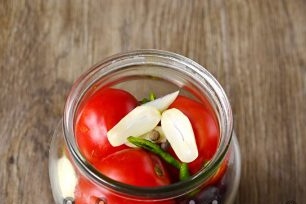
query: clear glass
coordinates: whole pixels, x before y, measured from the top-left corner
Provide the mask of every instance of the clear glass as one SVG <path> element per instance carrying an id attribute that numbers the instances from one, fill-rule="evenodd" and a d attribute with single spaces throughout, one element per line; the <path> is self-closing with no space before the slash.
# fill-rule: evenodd
<path id="1" fill-rule="evenodd" d="M 49 160 L 49 172 L 53 195 L 56 203 L 72 203 L 74 199 L 75 184 L 83 178 L 98 190 L 92 203 L 105 203 L 112 204 L 121 199 L 120 203 L 186 203 L 190 204 L 197 203 L 203 204 L 208 203 L 232 203 L 236 194 L 240 177 L 240 157 L 239 146 L 233 130 L 233 119 L 230 105 L 226 95 L 220 85 L 212 75 L 202 66 L 187 58 L 170 52 L 155 50 L 140 50 L 119 54 L 108 58 L 94 66 L 81 76 L 75 83 L 67 99 L 63 117 L 54 134 L 51 145 Z M 211 161 L 198 173 L 194 175 L 188 180 L 157 188 L 141 188 L 117 182 L 103 175 L 87 162 L 78 149 L 74 135 L 74 125 L 78 108 L 84 99 L 92 94 L 98 89 L 104 87 L 115 87 L 128 91 L 138 99 L 143 99 L 152 89 L 158 95 L 164 95 L 179 89 L 181 94 L 199 101 L 208 101 L 212 107 L 218 119 L 220 131 L 220 139 L 217 151 Z M 220 181 L 213 185 L 207 185 L 220 168 L 226 163 L 226 172 Z M 112 201 L 111 197 L 116 197 L 116 201 Z"/>

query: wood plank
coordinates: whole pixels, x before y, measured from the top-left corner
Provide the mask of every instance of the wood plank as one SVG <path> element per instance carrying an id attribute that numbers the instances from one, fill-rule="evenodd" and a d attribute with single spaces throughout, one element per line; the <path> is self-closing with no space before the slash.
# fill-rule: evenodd
<path id="1" fill-rule="evenodd" d="M 53 1 L 36 0 L 31 2 L 23 1 L 0 1 L 0 189 L 0 203 L 53 203 L 48 175 L 48 152 L 50 140 L 55 127 L 61 116 L 65 99 L 74 80 L 90 66 L 109 55 L 123 51 L 144 48 L 152 48 L 172 51 L 186 56 L 205 66 L 222 84 L 231 102 L 235 119 L 235 129 L 240 143 L 242 155 L 242 176 L 236 203 L 285 203 L 291 200 L 301 203 L 306 200 L 306 174 L 306 165 L 303 161 L 305 153 L 306 109 L 305 105 L 306 93 L 306 2 L 302 0 L 265 1 L 261 0 L 170 1 L 163 0 L 155 1 L 118 0 L 88 1 L 75 0 Z"/>

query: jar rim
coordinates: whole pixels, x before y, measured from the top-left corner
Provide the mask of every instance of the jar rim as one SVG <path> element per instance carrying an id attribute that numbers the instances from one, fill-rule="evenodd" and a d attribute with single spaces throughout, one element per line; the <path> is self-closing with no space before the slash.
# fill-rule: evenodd
<path id="1" fill-rule="evenodd" d="M 138 50 L 120 53 L 107 58 L 93 66 L 76 80 L 68 96 L 65 106 L 63 120 L 64 137 L 69 151 L 72 155 L 73 160 L 81 170 L 84 173 L 93 181 L 98 184 L 108 188 L 119 193 L 137 197 L 148 197 L 158 199 L 164 199 L 178 196 L 178 195 L 187 193 L 199 186 L 208 179 L 221 163 L 226 153 L 231 141 L 233 130 L 233 117 L 229 101 L 223 89 L 219 83 L 204 67 L 190 59 L 181 55 L 175 53 L 159 50 L 147 49 L 145 50 Z M 215 101 L 218 105 L 220 117 L 218 123 L 223 123 L 220 129 L 220 140 L 219 145 L 215 154 L 208 164 L 201 170 L 189 179 L 164 186 L 154 188 L 150 187 L 139 187 L 126 184 L 113 180 L 102 174 L 89 163 L 85 159 L 80 152 L 76 143 L 74 135 L 74 121 L 75 115 L 78 105 L 87 89 L 93 82 L 93 78 L 99 70 L 104 69 L 107 75 L 106 67 L 116 68 L 116 65 L 124 63 L 125 66 L 132 65 L 152 63 L 156 65 L 160 65 L 160 58 L 166 59 L 174 63 L 174 67 L 179 64 L 194 75 L 196 79 L 202 81 L 210 86 Z"/>

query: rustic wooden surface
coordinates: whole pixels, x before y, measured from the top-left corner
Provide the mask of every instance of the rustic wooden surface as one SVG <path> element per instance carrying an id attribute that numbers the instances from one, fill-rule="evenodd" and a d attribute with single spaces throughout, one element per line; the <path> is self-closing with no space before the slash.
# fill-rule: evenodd
<path id="1" fill-rule="evenodd" d="M 134 1 L 128 0 L 110 1 L 53 0 L 17 1 L 1 0 L 0 5 L 0 203 L 6 204 L 10 203 L 19 204 L 53 203 L 48 175 L 48 152 L 50 139 L 56 124 L 61 117 L 66 95 L 75 79 L 92 64 L 112 54 L 123 51 L 142 48 L 152 48 L 172 51 L 186 56 L 198 62 L 208 69 L 222 84 L 231 102 L 235 119 L 235 129 L 241 146 L 242 158 L 242 176 L 236 202 L 240 204 L 275 203 L 306 203 L 306 104 L 306 0 L 246 0 L 171 1 L 167 0 Z"/>

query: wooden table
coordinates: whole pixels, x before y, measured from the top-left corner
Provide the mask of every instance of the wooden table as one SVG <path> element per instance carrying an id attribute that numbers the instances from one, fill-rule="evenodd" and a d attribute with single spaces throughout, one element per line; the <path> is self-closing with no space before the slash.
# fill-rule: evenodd
<path id="1" fill-rule="evenodd" d="M 134 1 L 128 0 L 116 1 L 65 1 L 45 1 L 41 0 L 29 1 L 4 1 L 0 3 L 0 167 L 0 203 L 28 204 L 43 203 L 53 203 L 48 175 L 48 151 L 52 133 L 61 116 L 66 96 L 74 80 L 91 65 L 108 56 L 123 51 L 144 48 L 164 49 L 184 55 L 203 65 L 217 78 L 224 88 L 231 102 L 235 121 L 235 128 L 241 148 L 242 158 L 242 173 L 240 186 L 236 201 L 241 204 L 274 203 L 306 203 L 306 197 L 306 133 L 306 2 L 302 0 L 247 0 L 170 1 L 166 0 Z"/>

